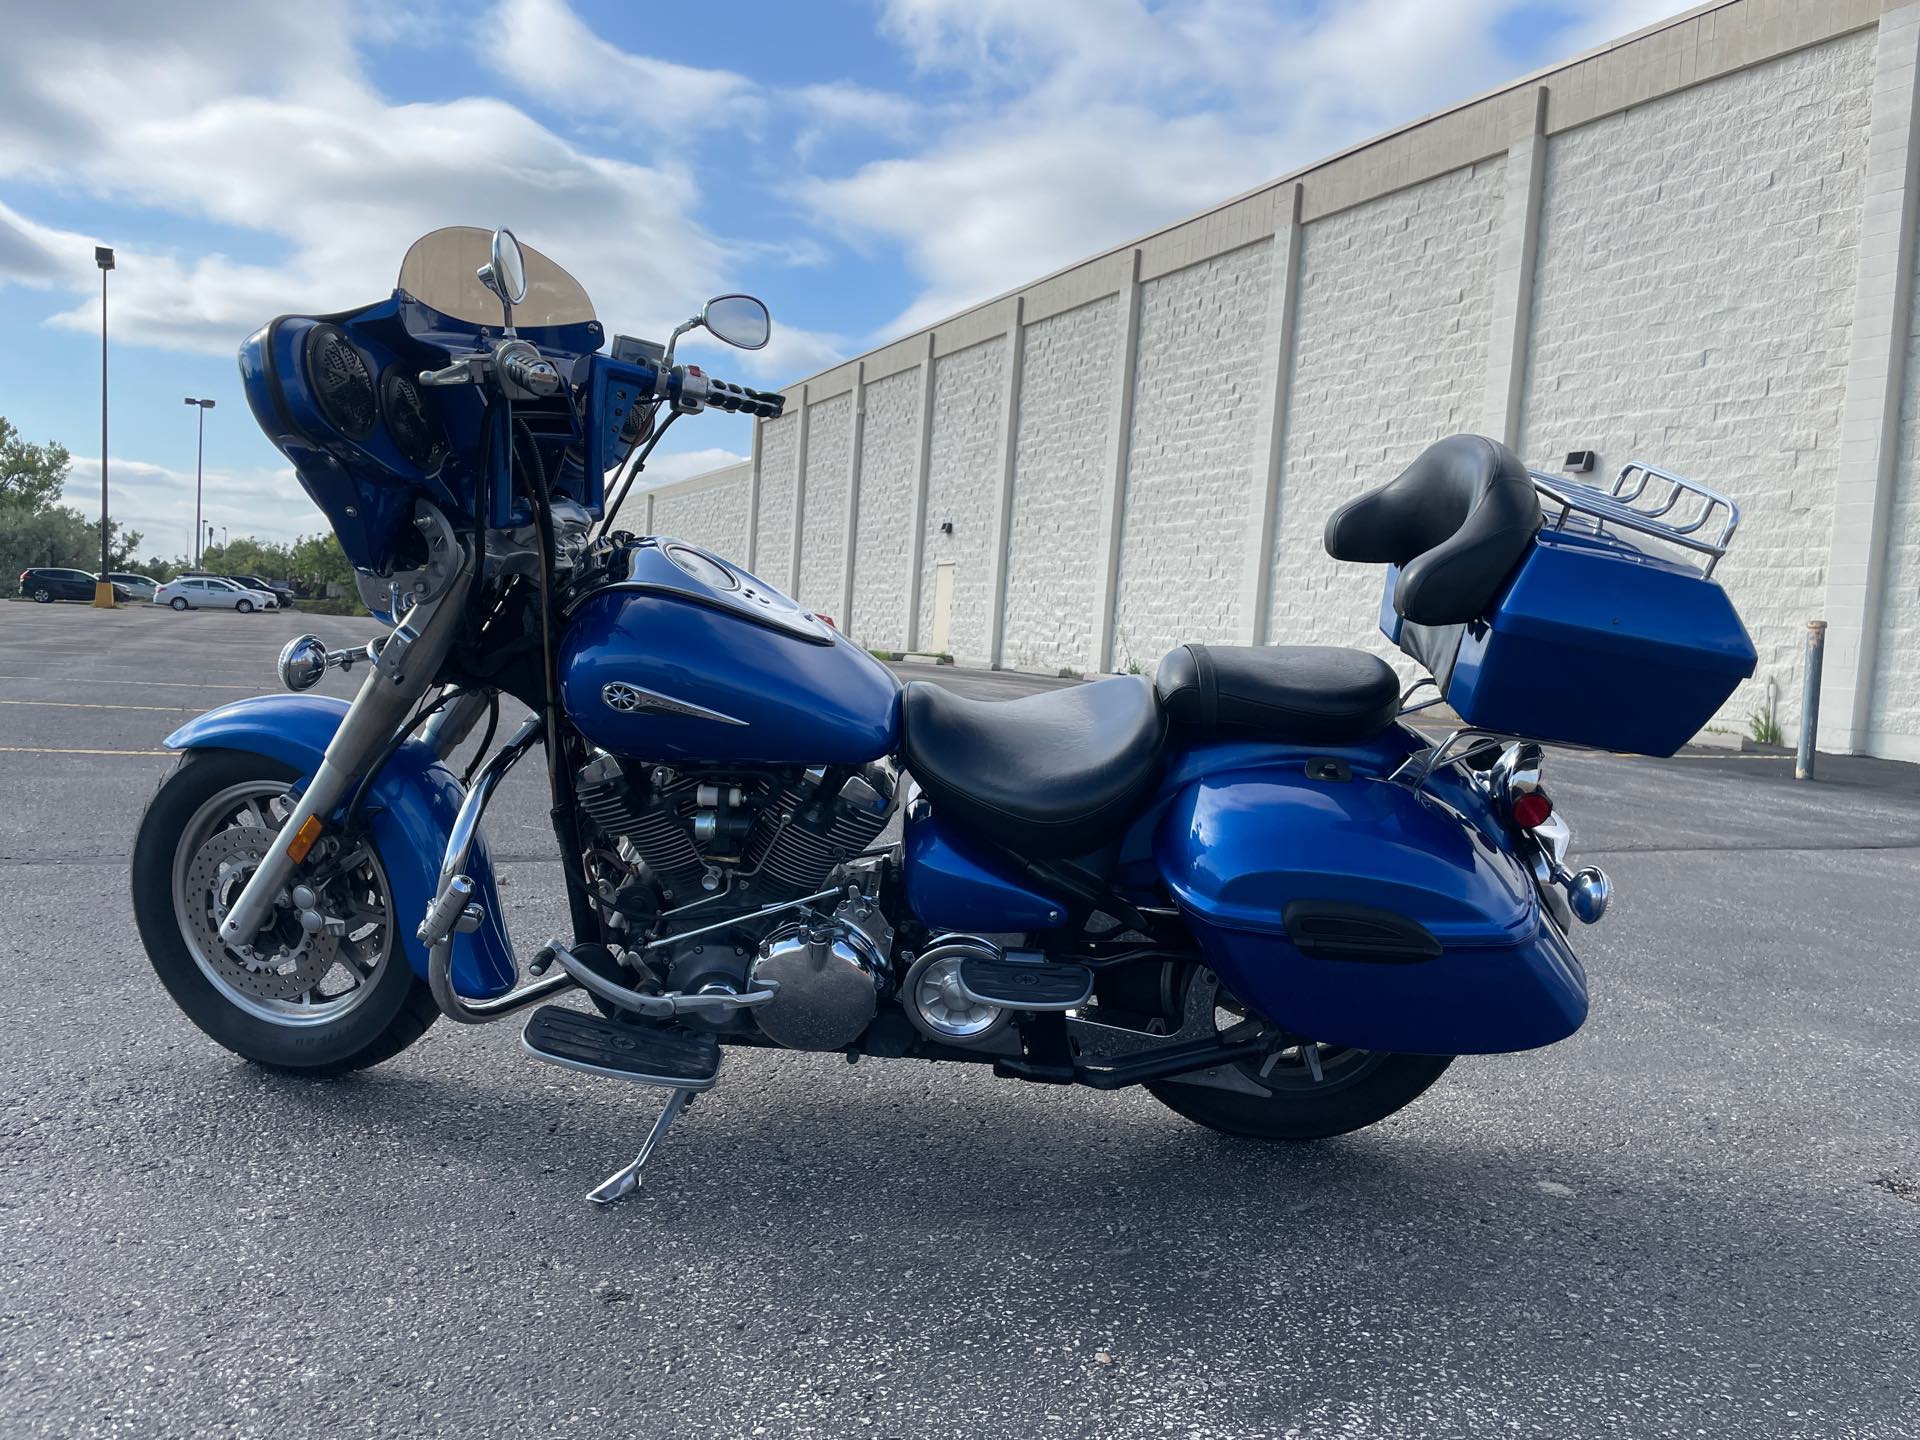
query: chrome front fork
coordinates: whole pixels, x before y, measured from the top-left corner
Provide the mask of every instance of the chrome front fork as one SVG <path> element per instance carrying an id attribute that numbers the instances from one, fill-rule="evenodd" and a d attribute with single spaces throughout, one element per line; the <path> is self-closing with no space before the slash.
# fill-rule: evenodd
<path id="1" fill-rule="evenodd" d="M 236 949 L 246 946 L 267 922 L 296 867 L 370 761 L 384 747 L 431 684 L 460 626 L 472 574 L 463 550 L 439 511 L 423 505 L 416 524 L 428 543 L 429 564 L 416 573 L 424 593 L 372 659 L 369 672 L 316 771 L 261 862 L 221 923 L 220 940 Z"/>

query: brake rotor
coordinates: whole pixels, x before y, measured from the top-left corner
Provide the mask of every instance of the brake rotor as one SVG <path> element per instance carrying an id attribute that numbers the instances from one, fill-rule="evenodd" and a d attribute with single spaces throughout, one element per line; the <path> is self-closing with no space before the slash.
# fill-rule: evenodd
<path id="1" fill-rule="evenodd" d="M 247 994 L 267 999 L 294 1000 L 312 990 L 336 963 L 339 937 L 325 931 L 312 935 L 291 922 L 288 911 L 278 907 L 253 944 L 237 950 L 219 938 L 219 928 L 230 907 L 273 843 L 275 832 L 265 827 L 237 826 L 216 832 L 199 846 L 186 871 L 188 924 L 198 949 L 225 981 Z M 298 940 L 289 945 L 282 931 L 298 934 Z"/>

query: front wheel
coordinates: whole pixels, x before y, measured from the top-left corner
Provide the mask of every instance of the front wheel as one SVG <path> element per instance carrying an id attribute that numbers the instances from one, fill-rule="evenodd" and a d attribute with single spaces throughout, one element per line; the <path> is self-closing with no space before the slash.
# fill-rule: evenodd
<path id="1" fill-rule="evenodd" d="M 236 751 L 194 752 L 160 788 L 142 820 L 133 849 L 132 886 L 136 924 L 156 974 L 186 1016 L 224 1048 L 266 1067 L 315 1077 L 343 1073 L 389 1059 L 422 1035 L 438 1014 L 428 989 L 407 964 L 384 865 L 370 839 L 321 841 L 261 931 L 242 947 L 227 946 L 218 935 L 223 918 L 285 821 L 296 772 L 263 757 Z"/>
<path id="2" fill-rule="evenodd" d="M 242 599 L 237 602 L 235 609 L 242 614 L 253 612 L 254 607 L 251 601 L 246 599 Z"/>

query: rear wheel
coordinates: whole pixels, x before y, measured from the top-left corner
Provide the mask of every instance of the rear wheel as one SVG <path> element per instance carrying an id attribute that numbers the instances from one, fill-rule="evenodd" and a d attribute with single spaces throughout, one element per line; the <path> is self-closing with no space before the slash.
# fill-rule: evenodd
<path id="1" fill-rule="evenodd" d="M 1246 1089 L 1207 1088 L 1191 1084 L 1160 1082 L 1147 1086 L 1157 1099 L 1185 1118 L 1223 1133 L 1253 1138 L 1301 1141 L 1321 1139 L 1362 1129 L 1400 1110 L 1420 1096 L 1444 1072 L 1454 1057 L 1353 1050 L 1309 1044 L 1280 1052 L 1276 1066 L 1263 1077 L 1251 1062 L 1232 1068 L 1228 1083 L 1245 1083 Z"/>
<path id="2" fill-rule="evenodd" d="M 262 930 L 244 947 L 229 946 L 219 939 L 220 924 L 285 820 L 294 771 L 262 757 L 232 750 L 194 753 L 161 788 L 141 822 L 133 853 L 133 896 L 137 926 L 157 975 L 186 1016 L 228 1050 L 270 1068 L 316 1076 L 338 1074 L 384 1061 L 420 1037 L 438 1014 L 427 987 L 409 968 L 393 916 L 391 890 L 381 860 L 370 839 L 353 840 L 304 866 Z"/>
<path id="3" fill-rule="evenodd" d="M 1289 1038 L 1291 1042 L 1271 1047 L 1262 1058 L 1208 1071 L 1204 1083 L 1161 1081 L 1146 1086 L 1155 1097 L 1184 1118 L 1224 1133 L 1253 1138 L 1304 1141 L 1349 1133 L 1382 1120 L 1417 1099 L 1451 1064 L 1453 1056 L 1394 1053 L 1330 1045 Z M 1210 992 L 1214 1031 L 1237 1040 L 1257 1039 L 1265 1026 L 1203 970 L 1190 981 L 1185 1013 L 1204 1030 Z"/>
<path id="4" fill-rule="evenodd" d="M 185 612 L 189 607 L 189 602 L 183 597 L 176 596 L 169 602 L 172 609 L 178 612 Z"/>
<path id="5" fill-rule="evenodd" d="M 51 602 L 53 597 L 49 589 L 44 586 L 37 586 L 32 592 L 32 599 L 37 603 L 45 604 Z"/>

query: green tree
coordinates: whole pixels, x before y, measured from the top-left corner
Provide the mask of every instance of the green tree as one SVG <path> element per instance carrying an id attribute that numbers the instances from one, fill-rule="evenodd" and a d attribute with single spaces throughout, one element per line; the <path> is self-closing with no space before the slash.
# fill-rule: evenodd
<path id="1" fill-rule="evenodd" d="M 17 506 L 34 513 L 53 507 L 58 501 L 71 467 L 71 457 L 65 447 L 53 441 L 37 444 L 25 441 L 10 421 L 0 415 L 0 505 L 10 509 Z"/>
<path id="2" fill-rule="evenodd" d="M 0 503 L 0 581 L 12 582 L 24 568 L 51 566 L 78 568 L 92 572 L 99 561 L 99 525 L 70 507 L 52 506 L 36 510 L 18 503 Z M 109 522 L 109 553 L 111 570 L 129 568 L 142 537 L 139 532 L 127 531 L 117 522 Z"/>

